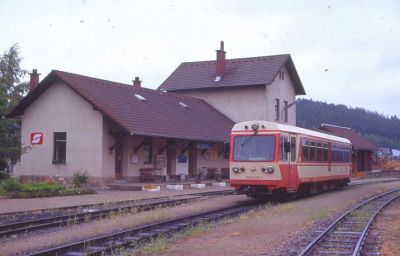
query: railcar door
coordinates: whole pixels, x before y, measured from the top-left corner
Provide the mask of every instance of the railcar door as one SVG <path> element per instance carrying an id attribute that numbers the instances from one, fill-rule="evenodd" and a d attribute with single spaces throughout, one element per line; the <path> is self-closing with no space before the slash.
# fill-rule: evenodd
<path id="1" fill-rule="evenodd" d="M 297 146 L 297 142 L 296 135 L 294 134 L 290 134 L 289 139 L 290 146 L 289 163 L 289 191 L 291 191 L 295 192 L 297 188 L 297 151 L 296 153 Z"/>

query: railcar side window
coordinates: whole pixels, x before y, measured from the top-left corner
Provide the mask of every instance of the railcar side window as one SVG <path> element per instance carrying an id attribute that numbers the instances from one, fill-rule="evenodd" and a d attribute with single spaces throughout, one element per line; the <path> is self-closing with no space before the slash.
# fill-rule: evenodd
<path id="1" fill-rule="evenodd" d="M 309 159 L 310 161 L 314 161 L 317 159 L 315 159 L 316 143 L 313 141 L 311 141 L 310 144 L 310 154 Z"/>
<path id="2" fill-rule="evenodd" d="M 296 161 L 296 139 L 295 137 L 291 137 L 291 153 L 290 151 L 291 157 L 291 161 L 294 162 Z"/>
<path id="3" fill-rule="evenodd" d="M 323 157 L 322 154 L 323 154 L 322 143 L 316 143 L 317 149 L 317 159 L 315 159 L 319 162 L 322 162 Z"/>
<path id="4" fill-rule="evenodd" d="M 281 136 L 280 147 L 280 160 L 283 161 L 287 161 L 288 159 L 288 154 L 289 153 L 285 152 L 284 146 L 285 142 L 288 142 L 289 141 L 287 136 Z"/>
<path id="5" fill-rule="evenodd" d="M 306 162 L 309 161 L 309 141 L 306 139 L 302 139 L 302 162 Z"/>
<path id="6" fill-rule="evenodd" d="M 337 161 L 336 156 L 336 152 L 337 154 L 336 149 L 336 145 L 333 145 L 332 143 L 331 150 L 331 156 L 332 162 L 336 162 Z"/>
<path id="7" fill-rule="evenodd" d="M 328 162 L 328 144 L 323 144 L 323 160 L 324 162 Z"/>

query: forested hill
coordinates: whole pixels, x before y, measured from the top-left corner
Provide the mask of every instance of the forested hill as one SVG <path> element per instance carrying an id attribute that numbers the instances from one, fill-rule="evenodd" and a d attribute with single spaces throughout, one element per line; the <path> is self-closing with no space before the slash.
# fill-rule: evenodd
<path id="1" fill-rule="evenodd" d="M 369 111 L 362 108 L 350 108 L 344 105 L 340 105 L 330 104 L 318 101 L 303 99 L 298 99 L 296 104 L 297 114 L 297 126 L 305 128 L 314 129 L 319 127 L 321 123 L 326 123 L 341 126 L 349 127 L 361 134 L 374 144 L 381 147 L 400 148 L 400 120 L 397 116 L 387 117 L 376 112 Z"/>

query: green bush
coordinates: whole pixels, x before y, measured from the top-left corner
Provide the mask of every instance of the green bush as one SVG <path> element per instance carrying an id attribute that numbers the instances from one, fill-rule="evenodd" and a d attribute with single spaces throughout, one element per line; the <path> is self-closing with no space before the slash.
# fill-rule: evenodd
<path id="1" fill-rule="evenodd" d="M 77 171 L 73 173 L 73 185 L 78 188 L 79 188 L 83 185 L 81 184 L 87 184 L 89 177 L 89 173 L 86 171 Z"/>
<path id="2" fill-rule="evenodd" d="M 0 183 L 0 195 L 5 196 L 11 198 L 33 198 L 42 197 L 61 196 L 74 195 L 89 194 L 93 194 L 97 191 L 90 189 L 80 189 L 76 188 L 68 189 L 64 185 L 55 183 L 43 182 L 29 183 L 25 183 L 21 184 L 16 178 L 10 178 L 5 180 Z"/>
<path id="3" fill-rule="evenodd" d="M 17 178 L 9 178 L 5 180 L 3 180 L 0 184 L 0 190 L 2 190 L 6 192 L 12 192 L 19 191 L 21 189 L 21 185 Z"/>

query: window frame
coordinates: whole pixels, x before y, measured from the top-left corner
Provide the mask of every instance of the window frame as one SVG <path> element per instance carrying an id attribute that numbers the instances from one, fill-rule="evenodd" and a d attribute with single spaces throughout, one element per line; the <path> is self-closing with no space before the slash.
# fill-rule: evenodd
<path id="1" fill-rule="evenodd" d="M 65 165 L 66 163 L 67 142 L 67 132 L 54 132 L 53 135 L 53 153 L 52 164 L 61 164 Z M 62 136 L 61 138 L 59 137 Z"/>
<path id="2" fill-rule="evenodd" d="M 280 100 L 276 98 L 275 101 L 275 121 L 279 121 L 280 119 Z"/>
<path id="3" fill-rule="evenodd" d="M 288 101 L 284 101 L 284 122 L 287 123 L 288 123 Z"/>

